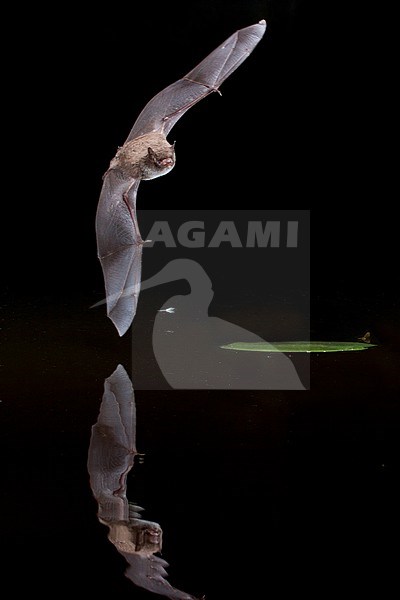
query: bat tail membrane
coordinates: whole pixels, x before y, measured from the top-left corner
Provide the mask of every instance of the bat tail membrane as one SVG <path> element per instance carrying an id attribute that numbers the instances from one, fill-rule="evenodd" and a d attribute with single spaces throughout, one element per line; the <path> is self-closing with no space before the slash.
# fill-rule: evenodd
<path id="1" fill-rule="evenodd" d="M 262 38 L 267 27 L 264 20 L 256 24 L 242 29 L 234 33 L 185 76 L 160 92 L 145 106 L 135 123 L 125 143 L 140 136 L 155 131 L 162 132 L 167 135 L 178 120 L 187 110 L 211 93 L 217 90 L 226 78 L 230 76 L 251 53 Z"/>

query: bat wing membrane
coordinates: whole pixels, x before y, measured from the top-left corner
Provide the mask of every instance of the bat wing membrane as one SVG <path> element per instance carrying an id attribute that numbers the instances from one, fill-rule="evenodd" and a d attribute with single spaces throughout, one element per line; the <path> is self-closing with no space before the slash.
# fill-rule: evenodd
<path id="1" fill-rule="evenodd" d="M 125 574 L 132 582 L 139 586 L 144 588 L 149 591 L 168 598 L 172 600 L 197 600 L 195 597 L 185 592 L 173 587 L 165 578 L 168 574 L 166 570 L 168 563 L 160 557 L 154 555 L 148 556 L 144 556 L 132 554 L 122 554 L 128 562 L 129 566 Z"/>
<path id="2" fill-rule="evenodd" d="M 178 120 L 192 106 L 211 93 L 217 91 L 219 87 L 240 65 L 249 55 L 264 35 L 266 26 L 265 21 L 261 22 L 238 31 L 233 34 L 185 76 L 158 93 L 145 107 L 136 121 L 126 141 L 131 140 L 142 135 L 155 131 L 163 132 L 166 136 Z"/>
<path id="3" fill-rule="evenodd" d="M 107 313 L 121 336 L 125 333 L 131 324 L 136 312 L 141 278 L 142 248 L 142 242 L 136 220 L 136 197 L 139 181 L 135 181 L 123 179 L 118 171 L 108 171 L 105 177 L 99 201 L 96 218 L 96 228 L 98 255 L 102 266 L 105 284 L 107 307 Z M 129 188 L 129 208 L 123 198 Z"/>

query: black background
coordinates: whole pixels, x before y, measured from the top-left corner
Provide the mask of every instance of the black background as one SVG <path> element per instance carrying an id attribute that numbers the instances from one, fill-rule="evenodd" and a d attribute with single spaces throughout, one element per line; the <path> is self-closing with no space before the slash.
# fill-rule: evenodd
<path id="1" fill-rule="evenodd" d="M 87 308 L 103 297 L 103 281 L 96 255 L 94 220 L 103 172 L 146 102 L 161 89 L 185 73 L 234 30 L 266 18 L 267 34 L 245 63 L 222 85 L 222 98 L 214 94 L 185 115 L 169 136 L 176 141 L 177 167 L 166 177 L 140 185 L 138 207 L 172 209 L 220 208 L 224 202 L 246 209 L 311 208 L 312 292 L 311 339 L 352 339 L 369 329 L 381 347 L 352 357 L 312 357 L 312 391 L 298 394 L 193 394 L 162 392 L 137 394 L 141 446 L 149 455 L 143 503 L 164 528 L 172 583 L 211 599 L 229 597 L 239 590 L 243 597 L 278 597 L 294 591 L 324 598 L 331 590 L 357 592 L 377 581 L 381 598 L 394 573 L 390 547 L 397 540 L 399 400 L 398 355 L 399 326 L 397 223 L 392 207 L 391 168 L 390 14 L 370 3 L 330 3 L 289 0 L 259 2 L 124 3 L 89 10 L 62 4 L 51 10 L 36 5 L 4 21 L 12 36 L 3 75 L 10 74 L 4 94 L 13 109 L 4 113 L 4 128 L 13 127 L 5 165 L 12 188 L 4 193 L 2 288 L 3 339 L 2 448 L 3 551 L 16 591 L 39 591 L 46 597 L 63 590 L 106 594 L 111 591 L 142 597 L 123 576 L 124 566 L 96 519 L 85 464 L 91 427 L 97 417 L 103 382 L 120 362 L 130 361 L 131 339 L 119 339 L 105 314 Z M 151 322 L 136 327 L 151 331 Z"/>
<path id="2" fill-rule="evenodd" d="M 234 30 L 265 18 L 269 24 L 263 40 L 245 63 L 224 83 L 221 96 L 213 95 L 187 113 L 173 129 L 170 138 L 176 140 L 177 166 L 167 177 L 142 184 L 138 199 L 139 208 L 217 208 L 221 206 L 258 209 L 312 208 L 314 262 L 314 322 L 338 321 L 338 314 L 325 302 L 339 301 L 344 311 L 346 298 L 356 298 L 357 310 L 348 314 L 356 319 L 361 305 L 366 309 L 377 302 L 379 309 L 392 311 L 396 285 L 395 260 L 398 224 L 391 208 L 390 151 L 386 136 L 390 131 L 390 36 L 385 36 L 391 19 L 384 12 L 356 2 L 333 7 L 324 3 L 290 0 L 263 2 L 194 2 L 186 5 L 150 6 L 119 3 L 113 9 L 89 11 L 63 4 L 57 15 L 36 7 L 21 20 L 9 21 L 23 52 L 10 56 L 11 80 L 7 95 L 17 113 L 9 159 L 13 192 L 7 192 L 3 280 L 8 292 L 39 297 L 56 294 L 58 299 L 75 298 L 77 290 L 97 299 L 102 295 L 102 275 L 96 258 L 94 218 L 102 176 L 118 146 L 123 143 L 138 113 L 153 95 L 186 72 Z M 391 318 L 386 328 L 377 315 L 370 315 L 367 327 L 379 327 L 379 334 L 397 339 L 400 332 Z"/>

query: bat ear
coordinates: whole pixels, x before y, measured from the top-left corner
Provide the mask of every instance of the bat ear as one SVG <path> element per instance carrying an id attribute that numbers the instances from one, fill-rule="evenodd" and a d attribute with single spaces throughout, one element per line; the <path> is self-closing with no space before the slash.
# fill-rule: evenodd
<path id="1" fill-rule="evenodd" d="M 149 157 L 155 161 L 157 160 L 157 158 L 156 154 L 152 148 L 150 147 L 148 147 L 148 153 Z"/>

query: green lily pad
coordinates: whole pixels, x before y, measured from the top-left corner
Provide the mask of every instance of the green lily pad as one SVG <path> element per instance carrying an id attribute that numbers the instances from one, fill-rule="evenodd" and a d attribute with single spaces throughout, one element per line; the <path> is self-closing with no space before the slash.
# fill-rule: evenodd
<path id="1" fill-rule="evenodd" d="M 279 342 L 274 343 L 258 342 L 253 343 L 239 342 L 221 346 L 224 349 L 240 351 L 264 352 L 271 353 L 277 352 L 284 353 L 307 353 L 328 352 L 355 351 L 364 350 L 376 346 L 375 344 L 355 342 L 296 341 L 295 341 Z"/>

